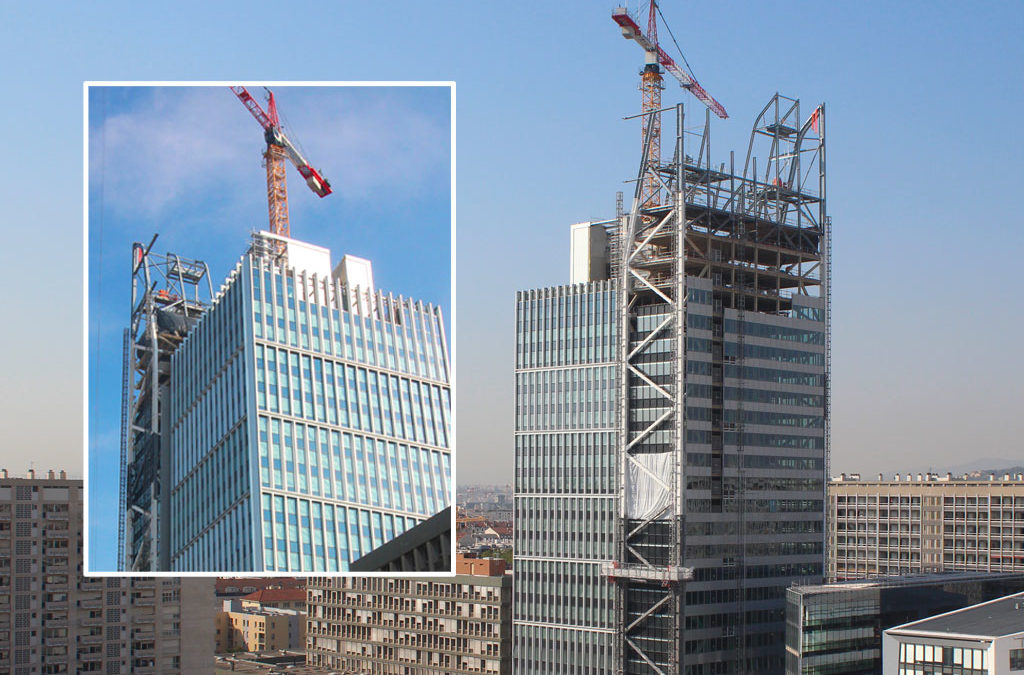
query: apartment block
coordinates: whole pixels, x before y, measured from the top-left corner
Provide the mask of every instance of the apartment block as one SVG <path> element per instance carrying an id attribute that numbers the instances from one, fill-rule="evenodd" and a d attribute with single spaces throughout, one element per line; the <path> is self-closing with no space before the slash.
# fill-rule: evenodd
<path id="1" fill-rule="evenodd" d="M 830 531 L 828 536 L 829 576 L 832 580 L 857 579 L 876 576 L 960 570 L 999 572 L 1024 572 L 1024 475 L 991 475 L 988 480 L 967 480 L 931 474 L 907 474 L 890 480 L 865 480 L 844 476 L 831 480 L 828 489 Z"/>
<path id="2" fill-rule="evenodd" d="M 511 577 L 505 573 L 504 561 L 460 559 L 456 563 L 456 575 L 452 577 L 420 578 L 347 577 L 309 579 L 308 598 L 307 664 L 346 672 L 350 671 L 379 675 L 450 675 L 468 673 L 507 675 L 511 674 Z"/>
<path id="3" fill-rule="evenodd" d="M 267 606 L 254 606 L 242 600 L 226 600 L 216 619 L 216 653 L 231 651 L 247 651 L 260 652 L 270 650 L 303 649 L 305 645 L 306 625 L 306 610 L 289 609 Z"/>
<path id="4" fill-rule="evenodd" d="M 163 674 L 206 672 L 212 667 L 215 606 L 213 579 L 83 577 L 82 480 L 68 479 L 63 471 L 37 478 L 33 471 L 25 478 L 11 478 L 5 470 L 0 476 L 0 672 L 24 675 L 60 673 Z"/>

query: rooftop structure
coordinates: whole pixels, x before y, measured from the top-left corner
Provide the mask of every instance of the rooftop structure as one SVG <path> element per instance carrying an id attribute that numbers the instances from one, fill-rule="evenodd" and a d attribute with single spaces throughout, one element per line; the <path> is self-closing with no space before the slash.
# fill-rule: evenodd
<path id="1" fill-rule="evenodd" d="M 276 589 L 264 589 L 253 592 L 241 597 L 241 606 L 246 609 L 253 608 L 271 608 L 297 609 L 305 611 L 306 590 L 302 588 L 278 588 Z"/>
<path id="2" fill-rule="evenodd" d="M 155 235 L 148 245 L 134 243 L 132 251 L 131 327 L 124 329 L 121 437 L 120 494 L 118 558 L 124 569 L 134 571 L 170 569 L 168 547 L 170 519 L 168 504 L 170 462 L 168 396 L 171 373 L 171 358 L 187 334 L 210 305 L 213 290 L 206 264 L 170 253 L 163 255 L 151 251 L 156 241 Z"/>
<path id="3" fill-rule="evenodd" d="M 216 596 L 244 596 L 265 589 L 305 589 L 307 578 L 285 577 L 276 576 L 270 577 L 217 578 L 215 584 Z"/>
<path id="4" fill-rule="evenodd" d="M 940 672 L 954 675 L 1001 674 L 1024 670 L 1024 592 L 891 628 L 884 632 L 884 673 L 894 675 L 905 672 Z"/>

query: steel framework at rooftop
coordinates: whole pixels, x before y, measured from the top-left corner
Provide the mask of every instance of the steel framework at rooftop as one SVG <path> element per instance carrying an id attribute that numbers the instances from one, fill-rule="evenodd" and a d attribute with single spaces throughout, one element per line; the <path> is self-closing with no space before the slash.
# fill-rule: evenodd
<path id="1" fill-rule="evenodd" d="M 122 571 L 168 570 L 167 545 L 170 526 L 163 487 L 169 484 L 170 465 L 165 431 L 168 408 L 166 391 L 170 376 L 170 357 L 209 304 L 214 292 L 206 263 L 169 253 L 165 255 L 152 253 L 156 235 L 147 246 L 136 241 L 132 248 L 131 326 L 124 331 L 119 512 L 118 565 Z M 202 297 L 203 286 L 209 293 Z"/>

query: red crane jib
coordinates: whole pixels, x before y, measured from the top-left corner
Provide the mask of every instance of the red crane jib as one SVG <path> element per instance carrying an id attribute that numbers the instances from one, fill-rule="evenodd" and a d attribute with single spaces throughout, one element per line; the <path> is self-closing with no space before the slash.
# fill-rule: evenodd
<path id="1" fill-rule="evenodd" d="M 645 33 L 624 8 L 613 10 L 612 19 L 622 28 L 624 37 L 634 40 L 646 50 L 656 52 L 658 61 L 679 81 L 681 86 L 689 91 L 709 108 L 718 116 L 723 119 L 728 117 L 725 108 L 706 91 L 695 79 L 678 66 L 670 56 L 654 41 Z"/>
<path id="2" fill-rule="evenodd" d="M 305 180 L 310 189 L 321 198 L 333 193 L 329 181 L 306 161 L 294 145 L 283 132 L 278 121 L 275 101 L 271 92 L 269 103 L 270 113 L 265 112 L 244 86 L 230 86 L 232 91 L 268 134 L 266 142 L 281 145 L 286 151 L 293 164 Z"/>

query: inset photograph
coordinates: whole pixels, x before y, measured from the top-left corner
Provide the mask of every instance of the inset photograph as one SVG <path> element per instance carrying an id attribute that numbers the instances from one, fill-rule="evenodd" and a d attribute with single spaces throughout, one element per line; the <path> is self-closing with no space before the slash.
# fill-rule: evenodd
<path id="1" fill-rule="evenodd" d="M 87 136 L 86 305 L 86 574 L 231 573 L 450 572 L 454 450 L 451 358 L 454 83 L 181 84 L 87 83 L 85 93 Z"/>

